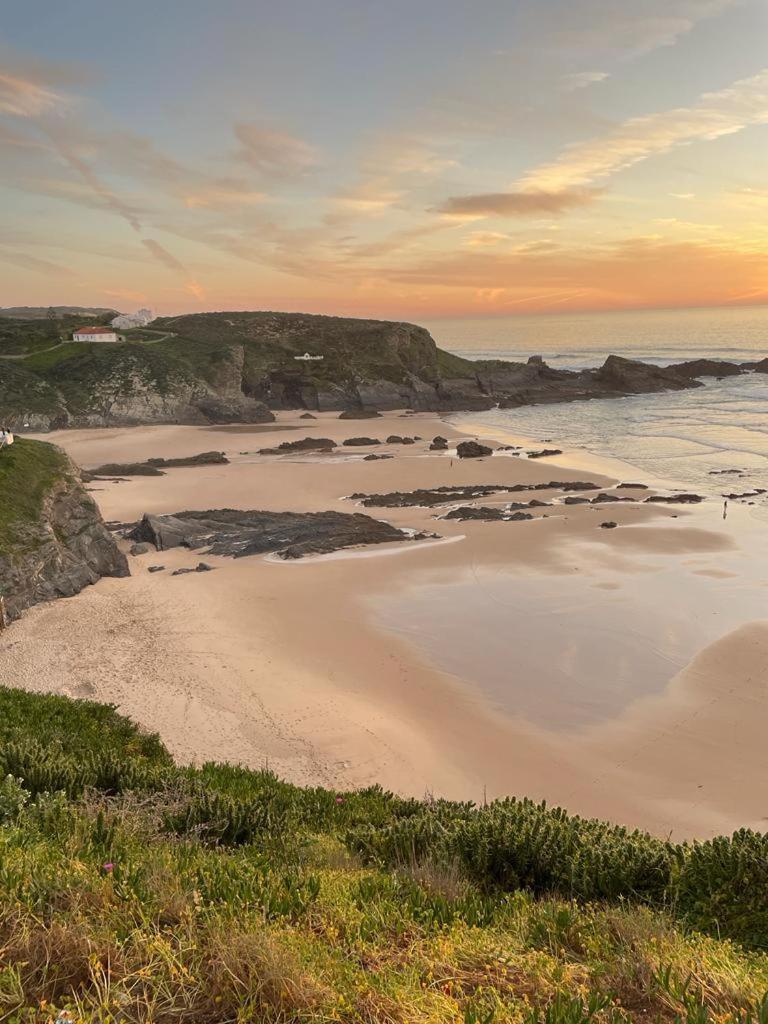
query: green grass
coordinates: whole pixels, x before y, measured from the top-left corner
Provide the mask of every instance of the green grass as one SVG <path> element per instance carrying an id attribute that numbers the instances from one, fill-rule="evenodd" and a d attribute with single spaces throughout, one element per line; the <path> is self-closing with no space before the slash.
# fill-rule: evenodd
<path id="1" fill-rule="evenodd" d="M 0 556 L 10 553 L 18 542 L 26 526 L 38 519 L 44 498 L 57 479 L 69 474 L 69 464 L 62 451 L 51 445 L 18 437 L 13 445 L 0 449 L 0 527 Z"/>
<path id="2" fill-rule="evenodd" d="M 627 890 L 601 899 L 575 899 L 562 892 L 581 834 L 626 835 L 623 831 L 538 807 L 538 832 L 560 842 L 561 879 L 504 878 L 491 864 L 515 863 L 521 851 L 493 852 L 500 836 L 487 815 L 503 816 L 506 804 L 487 807 L 399 799 L 377 787 L 351 794 L 291 786 L 262 771 L 212 764 L 196 769 L 175 767 L 156 736 L 146 736 L 109 706 L 0 688 L 0 769 L 11 776 L 0 783 L 0 1019 L 16 1024 L 51 1019 L 64 1009 L 83 1022 L 209 1022 L 339 1022 L 345 1024 L 614 1024 L 643 1020 L 687 1024 L 764 1024 L 768 1017 L 768 955 L 693 929 L 673 902 Z M 461 823 L 473 822 L 474 861 L 463 856 L 459 845 L 444 842 Z M 407 857 L 388 854 L 394 830 L 411 827 L 413 841 Z M 603 850 L 601 873 L 614 878 L 627 849 Z M 730 871 L 728 839 L 712 861 Z M 765 877 L 750 880 L 756 902 L 765 897 Z M 540 847 L 528 841 L 528 857 L 546 864 Z M 677 848 L 675 878 L 692 850 Z M 712 908 L 712 891 L 703 885 L 696 896 Z M 648 839 L 657 851 L 668 845 Z"/>
<path id="3" fill-rule="evenodd" d="M 22 365 L 25 369 L 37 373 L 42 373 L 69 359 L 87 353 L 91 347 L 90 343 L 82 342 L 69 342 L 60 343 L 57 347 L 50 350 L 31 355 L 24 360 Z"/>

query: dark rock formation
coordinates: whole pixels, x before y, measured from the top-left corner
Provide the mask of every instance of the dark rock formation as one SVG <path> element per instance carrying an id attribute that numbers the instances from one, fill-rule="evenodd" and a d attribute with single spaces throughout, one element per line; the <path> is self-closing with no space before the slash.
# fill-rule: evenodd
<path id="1" fill-rule="evenodd" d="M 721 377 L 741 375 L 743 369 L 737 364 L 720 360 L 702 358 L 669 365 L 667 368 L 683 376 L 692 378 L 709 377 Z"/>
<path id="2" fill-rule="evenodd" d="M 229 464 L 229 461 L 224 452 L 218 451 L 207 451 L 191 456 L 167 459 L 163 458 L 151 458 L 147 460 L 148 465 L 164 468 L 191 467 L 203 465 L 218 465 Z"/>
<path id="3" fill-rule="evenodd" d="M 299 418 L 305 420 L 314 420 L 318 418 L 311 413 L 307 412 L 301 414 Z"/>
<path id="4" fill-rule="evenodd" d="M 165 565 L 153 565 L 148 567 L 148 572 L 153 574 L 165 570 Z"/>
<path id="5" fill-rule="evenodd" d="M 133 556 L 138 556 L 148 553 L 153 549 L 151 545 L 145 542 L 137 542 L 132 545 L 128 553 Z"/>
<path id="6" fill-rule="evenodd" d="M 612 529 L 617 527 L 617 523 L 613 521 L 605 521 L 600 524 L 600 527 L 604 529 Z"/>
<path id="7" fill-rule="evenodd" d="M 351 514 L 332 511 L 316 513 L 219 510 L 181 512 L 175 515 L 155 516 L 145 515 L 128 535 L 130 539 L 149 542 L 159 550 L 181 546 L 193 549 L 205 548 L 207 553 L 237 557 L 274 552 L 287 559 L 299 558 L 305 555 L 326 553 L 348 547 L 411 540 L 411 535 L 388 524 L 359 513 Z"/>
<path id="8" fill-rule="evenodd" d="M 382 453 L 380 454 L 376 453 L 372 453 L 365 456 L 364 457 L 363 461 L 370 461 L 385 460 L 394 458 L 394 456 L 390 454 Z"/>
<path id="9" fill-rule="evenodd" d="M 617 489 L 628 489 L 647 490 L 649 486 L 641 483 L 629 482 L 625 482 L 617 485 Z"/>
<path id="10" fill-rule="evenodd" d="M 602 367 L 592 373 L 598 386 L 625 394 L 634 394 L 651 393 L 668 390 L 679 390 L 701 385 L 692 378 L 678 372 L 672 367 L 660 367 L 614 355 L 610 355 L 606 360 Z"/>
<path id="11" fill-rule="evenodd" d="M 389 435 L 386 439 L 386 444 L 401 444 L 404 442 L 404 438 L 398 435 Z"/>
<path id="12" fill-rule="evenodd" d="M 598 504 L 616 502 L 633 502 L 635 499 L 628 497 L 624 497 L 609 493 L 602 492 L 590 500 L 592 504 Z"/>
<path id="13" fill-rule="evenodd" d="M 567 505 L 590 504 L 590 499 L 585 497 L 577 496 L 568 496 L 564 498 L 563 504 Z"/>
<path id="14" fill-rule="evenodd" d="M 533 451 L 528 451 L 526 454 L 529 459 L 534 459 L 563 454 L 561 449 L 544 449 L 543 450 Z"/>
<path id="15" fill-rule="evenodd" d="M 699 503 L 705 500 L 703 496 L 690 493 L 681 493 L 670 496 L 654 495 L 643 500 L 648 503 L 685 504 L 692 504 Z"/>
<path id="16" fill-rule="evenodd" d="M 82 485 L 78 469 L 60 449 L 47 444 L 20 439 L 13 446 L 0 452 L 0 492 L 2 499 L 0 518 L 0 593 L 4 598 L 8 619 L 17 618 L 25 608 L 36 603 L 73 595 L 103 576 L 126 576 L 130 575 L 126 558 L 107 529 L 95 504 Z"/>
<path id="17" fill-rule="evenodd" d="M 336 442 L 327 438 L 315 438 L 307 437 L 300 440 L 283 442 L 276 448 L 259 449 L 259 454 L 266 455 L 280 455 L 293 452 L 310 451 L 316 450 L 321 451 L 329 451 L 337 447 Z"/>
<path id="18" fill-rule="evenodd" d="M 194 568 L 184 567 L 179 568 L 173 571 L 170 575 L 175 576 L 192 573 L 198 573 L 212 571 L 213 567 L 207 563 L 200 561 Z"/>
<path id="19" fill-rule="evenodd" d="M 90 480 L 101 477 L 132 476 L 159 476 L 164 475 L 163 470 L 167 468 L 188 467 L 207 465 L 229 464 L 229 461 L 223 452 L 215 451 L 209 451 L 186 457 L 166 459 L 162 458 L 151 458 L 142 463 L 119 464 L 105 464 L 90 470 L 83 474 L 83 479 Z"/>
<path id="20" fill-rule="evenodd" d="M 475 458 L 491 456 L 493 451 L 490 447 L 471 440 L 460 442 L 457 446 L 457 456 L 462 459 L 467 458 Z"/>
<path id="21" fill-rule="evenodd" d="M 355 437 L 346 439 L 342 442 L 343 446 L 355 447 L 381 445 L 381 440 L 363 436 L 362 436 L 360 437 Z"/>
<path id="22" fill-rule="evenodd" d="M 462 506 L 453 509 L 442 518 L 449 520 L 470 521 L 474 520 L 481 521 L 519 521 L 530 520 L 534 518 L 531 514 L 519 511 L 512 512 L 502 507 L 466 506 Z"/>
<path id="23" fill-rule="evenodd" d="M 755 497 L 766 493 L 766 489 L 762 488 L 756 488 L 756 489 L 749 491 L 737 493 L 722 494 L 725 499 L 736 500 L 746 498 Z"/>
<path id="24" fill-rule="evenodd" d="M 354 408 L 345 410 L 340 414 L 339 419 L 350 420 L 377 418 L 381 417 L 381 412 L 375 409 L 365 408 Z"/>
<path id="25" fill-rule="evenodd" d="M 754 372 L 761 373 L 768 373 L 768 358 L 766 358 L 754 363 L 746 363 L 742 364 L 742 367 L 750 369 Z"/>
<path id="26" fill-rule="evenodd" d="M 397 507 L 431 507 L 479 498 L 501 493 L 516 493 L 526 491 L 557 490 L 564 491 L 584 491 L 599 490 L 599 486 L 591 482 L 581 481 L 551 481 L 537 484 L 458 485 L 454 486 L 446 485 L 431 489 L 419 489 L 408 492 L 391 492 L 384 494 L 368 494 L 357 492 L 348 496 L 350 500 L 356 500 L 366 507 L 392 508 Z M 589 502 L 587 498 L 575 499 L 580 502 Z M 566 503 L 574 500 L 566 498 Z"/>
<path id="27" fill-rule="evenodd" d="M 447 450 L 449 446 L 447 439 L 437 434 L 433 439 L 429 447 L 430 450 Z"/>
<path id="28" fill-rule="evenodd" d="M 87 482 L 99 478 L 107 477 L 150 476 L 155 477 L 165 475 L 158 467 L 147 462 L 140 463 L 118 464 L 105 464 L 83 473 L 83 479 Z"/>

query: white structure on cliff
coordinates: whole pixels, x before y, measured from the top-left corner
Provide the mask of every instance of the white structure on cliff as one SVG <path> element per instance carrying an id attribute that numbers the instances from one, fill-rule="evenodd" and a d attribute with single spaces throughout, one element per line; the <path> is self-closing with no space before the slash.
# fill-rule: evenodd
<path id="1" fill-rule="evenodd" d="M 306 351 L 303 355 L 294 356 L 295 360 L 308 362 L 311 361 L 318 361 L 324 359 L 323 355 L 312 355 Z"/>
<path id="2" fill-rule="evenodd" d="M 114 318 L 111 322 L 111 326 L 118 328 L 138 328 L 143 327 L 150 323 L 154 318 L 153 310 L 142 308 L 131 314 L 122 314 Z"/>
<path id="3" fill-rule="evenodd" d="M 87 326 L 76 329 L 73 334 L 73 341 L 80 342 L 105 343 L 116 343 L 121 340 L 120 336 L 113 330 L 109 327 L 93 327 Z"/>

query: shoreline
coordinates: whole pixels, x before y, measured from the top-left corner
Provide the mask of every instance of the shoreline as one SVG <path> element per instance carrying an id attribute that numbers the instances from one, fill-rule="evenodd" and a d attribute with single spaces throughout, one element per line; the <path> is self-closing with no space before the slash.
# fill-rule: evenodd
<path id="1" fill-rule="evenodd" d="M 341 421 L 332 413 L 307 421 L 281 414 L 273 429 L 277 436 L 344 436 L 418 432 L 425 440 L 409 447 L 387 448 L 395 457 L 382 461 L 267 458 L 230 452 L 231 465 L 170 470 L 165 477 L 94 486 L 106 520 L 129 521 L 147 510 L 159 514 L 197 507 L 266 507 L 274 509 L 364 511 L 400 527 L 431 528 L 452 542 L 404 545 L 393 559 L 373 551 L 305 561 L 302 574 L 287 571 L 282 561 L 253 557 L 235 560 L 206 556 L 215 572 L 171 578 L 170 569 L 196 563 L 199 553 L 176 550 L 131 558 L 131 580 L 103 580 L 76 597 L 31 609 L 0 639 L 0 663 L 6 683 L 111 701 L 144 726 L 158 731 L 180 760 L 230 760 L 271 767 L 288 780 L 352 788 L 376 782 L 405 793 L 472 799 L 516 794 L 563 804 L 571 811 L 683 837 L 712 835 L 763 819 L 757 784 L 739 779 L 732 792 L 716 784 L 716 773 L 734 778 L 718 733 L 743 710 L 747 730 L 768 724 L 750 681 L 768 631 L 767 623 L 744 623 L 707 644 L 657 692 L 643 693 L 619 714 L 577 730 L 553 731 L 500 707 L 475 678 L 463 678 L 439 665 L 426 647 L 385 627 L 374 605 L 383 597 L 407 600 L 423 586 L 451 587 L 466 573 L 495 578 L 532 579 L 555 595 L 577 559 L 589 594 L 614 595 L 602 582 L 632 590 L 632 579 L 650 579 L 669 556 L 694 562 L 689 574 L 716 572 L 739 550 L 732 533 L 717 532 L 710 510 L 614 505 L 609 512 L 627 528 L 597 531 L 594 509 L 553 507 L 550 518 L 528 523 L 435 522 L 436 508 L 360 509 L 342 494 L 443 484 L 566 479 L 561 461 L 500 458 L 461 461 L 423 451 L 433 434 L 473 436 L 431 414 L 388 414 L 377 420 Z M 81 466 L 151 455 L 176 456 L 219 447 L 229 432 L 199 426 L 66 431 L 47 439 L 64 444 Z M 545 635 L 536 639 L 529 686 L 541 688 L 548 651 Z M 765 766 L 759 744 L 741 760 L 757 778 Z M 269 446 L 269 430 L 258 424 L 254 447 Z M 727 575 L 699 577 L 727 592 Z M 727 665 L 730 707 L 718 686 Z M 462 626 L 453 642 L 465 642 L 471 628 L 469 616 Z M 680 748 L 670 747 L 669 730 L 687 736 Z M 240 425 L 230 436 L 238 447 L 247 448 Z M 149 575 L 145 566 L 161 561 L 168 569 Z M 690 711 L 686 728 L 669 724 Z M 513 672 L 516 654 L 512 645 L 506 654 Z"/>

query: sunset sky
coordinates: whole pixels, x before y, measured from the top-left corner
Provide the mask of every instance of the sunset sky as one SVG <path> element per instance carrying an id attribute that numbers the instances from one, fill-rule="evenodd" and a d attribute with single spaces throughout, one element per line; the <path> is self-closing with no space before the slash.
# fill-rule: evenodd
<path id="1" fill-rule="evenodd" d="M 121 4 L 90 0 L 27 0 L 3 5 L 0 44 L 0 304 L 95 304 L 130 310 L 147 304 L 161 313 L 206 309 L 279 309 L 408 319 L 582 310 L 768 303 L 768 2 L 764 0 L 385 0 L 135 0 Z"/>

